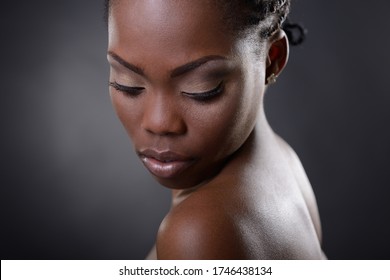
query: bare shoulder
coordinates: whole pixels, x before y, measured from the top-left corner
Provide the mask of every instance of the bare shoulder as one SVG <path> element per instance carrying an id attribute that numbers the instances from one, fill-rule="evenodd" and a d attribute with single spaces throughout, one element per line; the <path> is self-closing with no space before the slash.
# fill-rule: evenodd
<path id="1" fill-rule="evenodd" d="M 247 250 L 240 243 L 240 233 L 237 226 L 237 222 L 231 214 L 217 201 L 208 198 L 206 199 L 200 195 L 196 195 L 188 198 L 170 211 L 163 221 L 160 227 L 157 238 L 157 255 L 158 259 L 244 259 L 248 258 Z"/>
<path id="2" fill-rule="evenodd" d="M 248 155 L 244 155 L 228 165 L 210 184 L 195 191 L 172 207 L 160 226 L 156 244 L 158 259 L 318 259 L 322 257 L 319 243 L 321 231 L 316 201 L 310 184 L 296 154 L 284 141 L 280 140 L 282 154 L 279 148 L 274 149 L 265 156 L 258 156 L 257 152 Z"/>

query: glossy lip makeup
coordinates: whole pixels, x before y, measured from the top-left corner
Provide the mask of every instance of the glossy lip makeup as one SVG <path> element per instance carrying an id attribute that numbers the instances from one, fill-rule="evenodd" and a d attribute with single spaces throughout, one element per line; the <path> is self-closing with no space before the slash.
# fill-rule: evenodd
<path id="1" fill-rule="evenodd" d="M 138 151 L 138 155 L 145 166 L 152 174 L 160 178 L 168 179 L 169 178 L 173 178 L 193 164 L 196 159 L 178 154 L 171 151 L 166 151 L 160 152 L 150 149 L 146 149 L 139 152 Z"/>

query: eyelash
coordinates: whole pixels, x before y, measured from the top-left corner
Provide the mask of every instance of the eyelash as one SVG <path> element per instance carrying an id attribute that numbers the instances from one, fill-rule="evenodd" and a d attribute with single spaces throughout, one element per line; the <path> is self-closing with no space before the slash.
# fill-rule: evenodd
<path id="1" fill-rule="evenodd" d="M 220 94 L 224 89 L 223 85 L 223 81 L 221 81 L 216 88 L 213 89 L 205 92 L 198 93 L 194 93 L 182 92 L 184 95 L 196 100 L 197 101 L 204 102 L 212 99 Z M 116 82 L 110 82 L 109 85 L 115 89 L 131 97 L 136 97 L 140 94 L 141 94 L 144 89 L 143 87 L 129 87 L 121 85 Z"/>
<path id="2" fill-rule="evenodd" d="M 116 82 L 110 82 L 109 85 L 118 91 L 119 91 L 131 97 L 135 97 L 139 95 L 144 89 L 143 87 L 129 87 L 121 85 Z"/>

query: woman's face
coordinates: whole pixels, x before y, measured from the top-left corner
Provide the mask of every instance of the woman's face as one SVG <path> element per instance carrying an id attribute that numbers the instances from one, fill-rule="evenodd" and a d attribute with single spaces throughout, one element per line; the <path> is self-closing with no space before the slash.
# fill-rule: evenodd
<path id="1" fill-rule="evenodd" d="M 146 167 L 162 185 L 176 189 L 191 188 L 206 182 L 216 175 L 228 158 L 246 141 L 254 126 L 264 90 L 265 61 L 252 44 L 249 39 L 236 36 L 227 30 L 222 16 L 214 1 L 198 0 L 167 0 L 163 1 L 143 0 L 117 0 L 111 8 L 109 20 L 109 37 L 108 58 L 110 65 L 110 93 L 113 104 L 120 119 L 132 140 L 135 150 Z"/>

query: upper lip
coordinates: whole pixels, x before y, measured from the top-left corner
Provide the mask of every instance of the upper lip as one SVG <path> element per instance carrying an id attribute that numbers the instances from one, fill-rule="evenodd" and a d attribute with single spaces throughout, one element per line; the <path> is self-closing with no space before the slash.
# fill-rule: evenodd
<path id="1" fill-rule="evenodd" d="M 162 162 L 184 161 L 188 161 L 193 160 L 193 158 L 176 153 L 168 150 L 166 151 L 158 151 L 151 149 L 146 149 L 137 152 L 140 157 L 154 158 L 155 159 Z"/>

